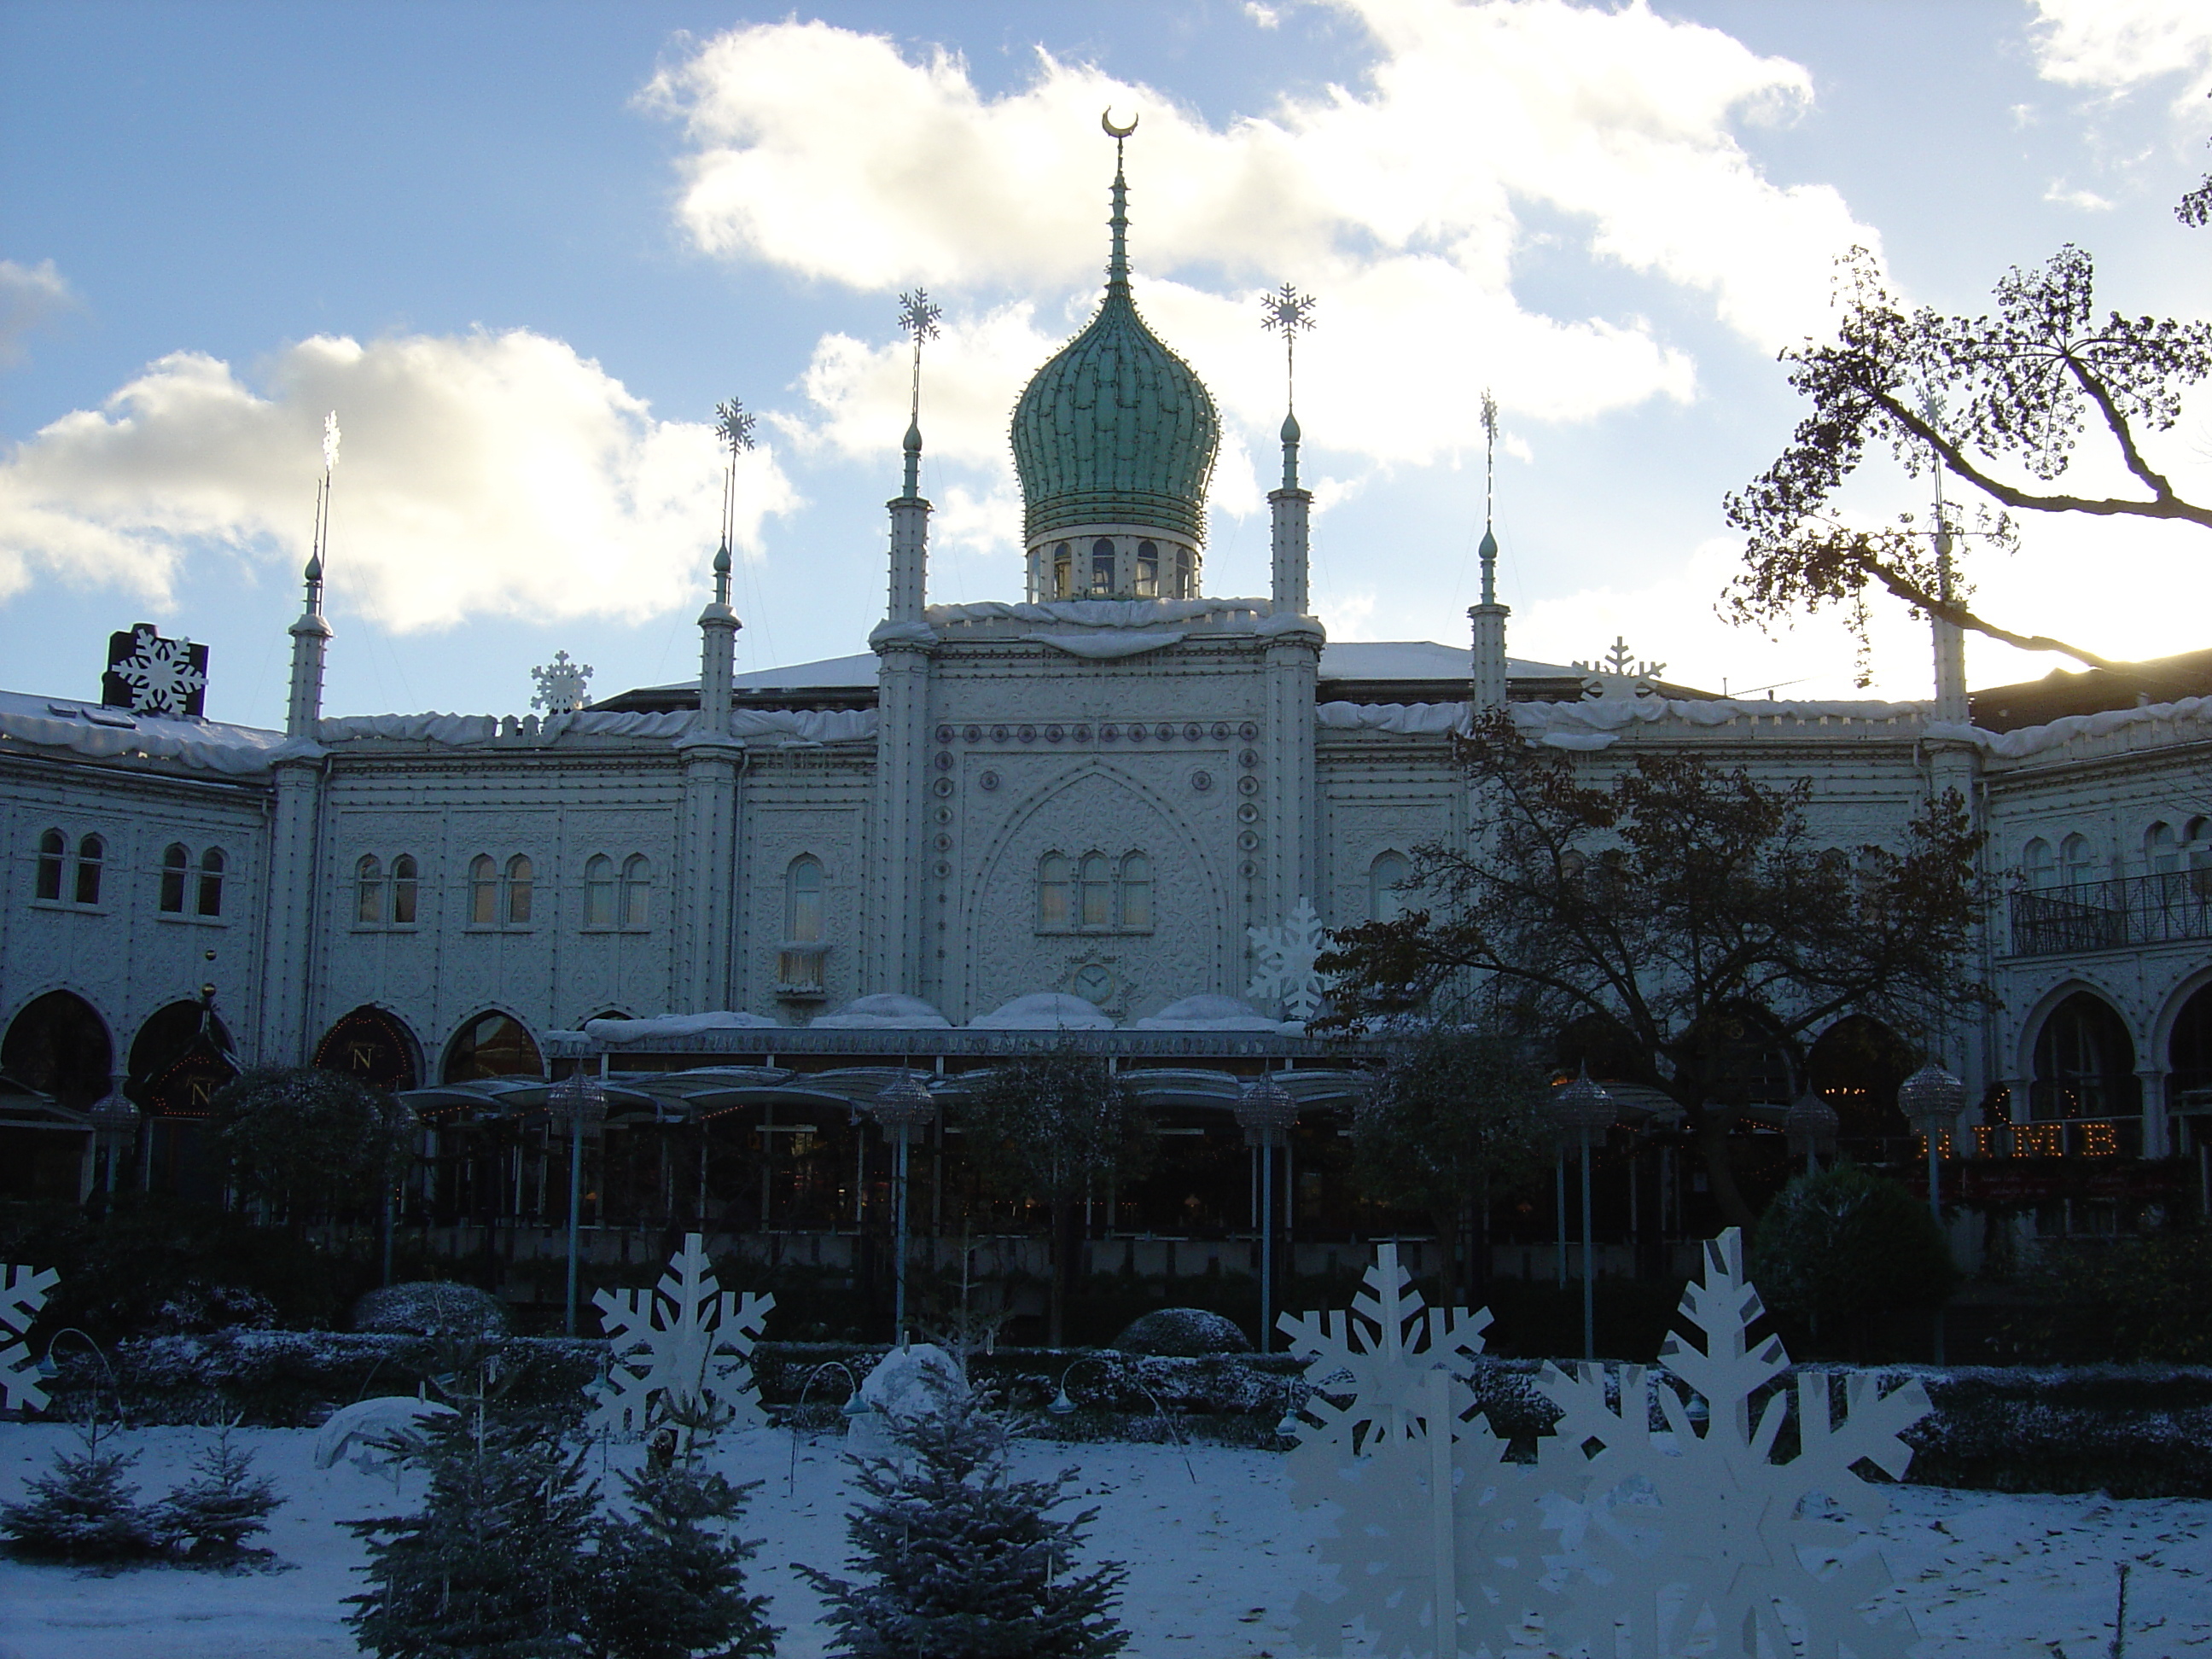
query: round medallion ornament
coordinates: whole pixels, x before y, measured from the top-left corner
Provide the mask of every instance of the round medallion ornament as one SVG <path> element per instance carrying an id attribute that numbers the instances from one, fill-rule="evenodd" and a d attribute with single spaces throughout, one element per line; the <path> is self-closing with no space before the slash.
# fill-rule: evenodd
<path id="1" fill-rule="evenodd" d="M 940 833 L 934 837 L 934 845 L 939 852 L 949 852 L 952 846 L 952 838 L 947 834 Z"/>
<path id="2" fill-rule="evenodd" d="M 1240 849 L 1248 853 L 1256 851 L 1261 843 L 1261 838 L 1256 831 L 1249 829 L 1240 833 L 1238 839 L 1238 843 Z"/>
<path id="3" fill-rule="evenodd" d="M 1062 727 L 1057 725 L 1051 725 L 1044 727 L 1044 737 L 1048 743 L 1058 744 L 1061 742 L 1065 734 Z"/>
<path id="4" fill-rule="evenodd" d="M 1250 742 L 1257 738 L 1258 730 L 1256 724 L 1249 720 L 1241 723 L 1237 729 L 1237 736 L 1244 741 Z"/>
<path id="5" fill-rule="evenodd" d="M 981 727 L 974 724 L 969 724 L 964 727 L 963 733 L 965 741 L 973 744 L 979 742 L 982 735 Z"/>
<path id="6" fill-rule="evenodd" d="M 1248 796 L 1254 795 L 1259 791 L 1260 784 L 1256 777 L 1248 774 L 1238 780 L 1238 788 L 1240 793 Z"/>
<path id="7" fill-rule="evenodd" d="M 1259 763 L 1259 757 L 1255 750 L 1247 748 L 1240 750 L 1237 759 L 1239 766 L 1248 770 L 1256 768 Z"/>
<path id="8" fill-rule="evenodd" d="M 1032 743 L 1036 736 L 1036 728 L 1030 725 L 1024 725 L 1018 729 L 1017 735 L 1018 740 L 1024 744 Z"/>
<path id="9" fill-rule="evenodd" d="M 978 775 L 976 781 L 979 787 L 986 792 L 994 792 L 1000 787 L 1000 775 L 994 769 L 986 769 Z"/>
<path id="10" fill-rule="evenodd" d="M 1194 790 L 1202 793 L 1210 792 L 1215 783 L 1212 775 L 1208 770 L 1201 769 L 1194 771 L 1190 777 L 1190 783 Z"/>
<path id="11" fill-rule="evenodd" d="M 953 756 L 948 751 L 940 750 L 934 757 L 934 764 L 939 771 L 951 771 L 954 763 Z"/>
<path id="12" fill-rule="evenodd" d="M 1120 734 L 1118 726 L 1111 723 L 1107 723 L 1099 728 L 1100 741 L 1110 744 L 1117 741 Z"/>
<path id="13" fill-rule="evenodd" d="M 1139 724 L 1133 724 L 1128 730 L 1128 739 L 1133 743 L 1140 743 L 1146 740 L 1147 734 L 1146 727 Z"/>
<path id="14" fill-rule="evenodd" d="M 932 784 L 932 793 L 940 798 L 949 798 L 954 792 L 954 782 L 950 777 L 940 776 Z"/>
<path id="15" fill-rule="evenodd" d="M 949 725 L 939 725 L 935 731 L 936 740 L 940 744 L 950 744 L 954 740 L 955 735 L 954 728 Z"/>
<path id="16" fill-rule="evenodd" d="M 1186 741 L 1195 742 L 1200 741 L 1204 734 L 1204 728 L 1196 722 L 1186 723 L 1182 729 L 1182 734 Z"/>
<path id="17" fill-rule="evenodd" d="M 1226 722 L 1216 721 L 1211 728 L 1211 735 L 1214 741 L 1220 742 L 1226 741 L 1231 734 L 1231 729 Z"/>
<path id="18" fill-rule="evenodd" d="M 1155 727 L 1155 735 L 1158 741 L 1164 742 L 1171 741 L 1175 734 L 1175 728 L 1164 721 Z"/>
<path id="19" fill-rule="evenodd" d="M 1240 864 L 1240 876 L 1248 880 L 1255 878 L 1257 873 L 1256 862 L 1248 860 Z"/>
<path id="20" fill-rule="evenodd" d="M 1091 737 L 1091 728 L 1086 724 L 1079 724 L 1072 728 L 1072 738 L 1078 743 L 1088 743 Z"/>
<path id="21" fill-rule="evenodd" d="M 934 865 L 934 874 L 940 881 L 949 878 L 951 873 L 951 867 L 949 862 L 940 860 Z"/>
<path id="22" fill-rule="evenodd" d="M 1237 815 L 1240 822 L 1249 823 L 1256 823 L 1260 816 L 1260 810 L 1255 804 L 1247 801 L 1239 805 Z"/>
<path id="23" fill-rule="evenodd" d="M 995 725 L 991 729 L 991 738 L 994 742 L 1004 744 L 1009 738 L 1009 728 L 1003 725 Z"/>
<path id="24" fill-rule="evenodd" d="M 936 821 L 941 824 L 949 824 L 952 820 L 953 813 L 949 807 L 941 805 L 933 810 Z"/>

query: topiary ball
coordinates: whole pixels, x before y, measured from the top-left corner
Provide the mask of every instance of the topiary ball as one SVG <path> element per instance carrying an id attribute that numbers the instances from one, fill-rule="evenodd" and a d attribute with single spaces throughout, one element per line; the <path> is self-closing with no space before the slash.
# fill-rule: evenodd
<path id="1" fill-rule="evenodd" d="M 487 1340 L 501 1339 L 510 1334 L 511 1323 L 507 1307 L 502 1300 L 477 1287 L 448 1282 L 427 1281 L 399 1284 L 368 1291 L 358 1299 L 352 1310 L 351 1328 L 357 1332 L 431 1336 L 443 1334 Z"/>
<path id="2" fill-rule="evenodd" d="M 1167 1308 L 1146 1313 L 1130 1323 L 1116 1338 L 1112 1346 L 1124 1352 L 1163 1357 L 1193 1357 L 1252 1352 L 1252 1345 L 1237 1324 L 1214 1312 L 1190 1308 Z"/>

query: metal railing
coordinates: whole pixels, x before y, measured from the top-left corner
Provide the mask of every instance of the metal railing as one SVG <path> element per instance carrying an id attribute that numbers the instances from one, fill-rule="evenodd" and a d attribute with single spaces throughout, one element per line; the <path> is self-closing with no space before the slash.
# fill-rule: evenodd
<path id="1" fill-rule="evenodd" d="M 2046 889 L 2023 890 L 2012 895 L 2010 918 L 2014 953 L 2033 956 L 2099 951 L 2193 939 L 2212 938 L 2212 869 L 2195 868 Z"/>

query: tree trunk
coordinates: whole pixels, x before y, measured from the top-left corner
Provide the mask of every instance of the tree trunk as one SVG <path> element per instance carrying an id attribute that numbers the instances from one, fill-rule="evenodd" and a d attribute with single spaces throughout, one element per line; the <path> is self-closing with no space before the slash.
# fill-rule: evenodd
<path id="1" fill-rule="evenodd" d="M 1737 1185 L 1727 1152 L 1728 1129 L 1734 1118 L 1731 1113 L 1699 1109 L 1693 1116 L 1697 1142 L 1705 1161 L 1711 1192 L 1725 1224 L 1749 1230 L 1756 1225 L 1756 1218 Z"/>

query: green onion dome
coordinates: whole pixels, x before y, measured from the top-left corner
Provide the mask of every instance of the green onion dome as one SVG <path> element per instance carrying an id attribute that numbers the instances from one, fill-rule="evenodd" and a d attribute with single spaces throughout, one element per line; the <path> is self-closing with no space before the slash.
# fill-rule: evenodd
<path id="1" fill-rule="evenodd" d="M 1154 335 L 1138 313 L 1130 292 L 1126 245 L 1126 183 L 1118 166 L 1113 186 L 1112 245 L 1105 298 L 1091 323 L 1035 375 L 1018 400 L 1012 424 L 1012 451 L 1025 504 L 1025 543 L 1079 526 L 1114 524 L 1142 526 L 1196 543 L 1204 540 L 1204 501 L 1219 442 L 1219 420 L 1211 395 L 1191 368 Z"/>

